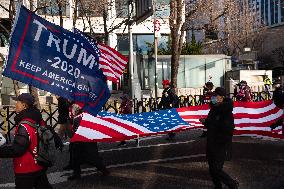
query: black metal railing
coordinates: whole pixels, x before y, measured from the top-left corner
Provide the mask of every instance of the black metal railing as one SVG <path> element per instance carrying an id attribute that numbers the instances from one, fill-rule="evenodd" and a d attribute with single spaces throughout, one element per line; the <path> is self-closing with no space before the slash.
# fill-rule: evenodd
<path id="1" fill-rule="evenodd" d="M 0 129 L 6 134 L 7 141 L 11 141 L 11 136 L 12 132 L 15 127 L 14 116 L 16 115 L 14 106 L 2 106 L 2 110 L 0 112 L 0 116 L 3 118 L 0 122 Z M 156 99 L 154 98 L 143 98 L 140 100 L 136 99 L 132 100 L 133 108 L 133 113 L 138 113 L 156 111 L 161 98 Z M 43 118 L 47 124 L 53 127 L 56 127 L 58 123 L 57 117 L 58 115 L 58 107 L 54 104 L 46 104 L 41 111 Z M 186 107 L 199 105 L 207 103 L 204 100 L 202 95 L 189 95 L 185 96 L 179 96 L 179 107 Z M 106 104 L 103 108 L 103 110 L 112 112 L 117 113 L 119 112 L 120 102 L 119 100 L 114 100 L 106 103 Z M 266 100 L 272 99 L 272 95 L 271 95 L 266 92 L 252 92 L 252 100 L 256 102 Z M 237 98 L 232 94 L 229 95 L 234 101 Z"/>

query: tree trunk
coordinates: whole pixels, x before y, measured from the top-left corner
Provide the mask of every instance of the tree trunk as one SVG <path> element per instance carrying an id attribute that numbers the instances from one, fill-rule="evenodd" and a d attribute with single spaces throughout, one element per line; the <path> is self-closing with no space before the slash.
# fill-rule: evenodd
<path id="1" fill-rule="evenodd" d="M 170 3 L 170 16 L 169 21 L 171 33 L 171 48 L 172 52 L 171 59 L 171 82 L 174 88 L 178 87 L 177 86 L 177 78 L 179 65 L 179 61 L 183 43 L 184 33 L 184 24 L 182 20 L 183 13 L 182 15 L 182 13 L 184 4 L 184 0 L 171 0 Z"/>
<path id="2" fill-rule="evenodd" d="M 33 95 L 35 99 L 35 103 L 36 103 L 38 109 L 42 109 L 41 108 L 38 95 L 38 89 L 30 85 L 29 86 L 29 90 L 30 94 L 31 94 Z M 29 1 L 30 5 L 30 11 L 33 11 L 33 0 L 31 0 Z"/>
<path id="3" fill-rule="evenodd" d="M 62 8 L 62 4 L 61 0 L 56 0 L 57 5 L 59 10 L 60 26 L 63 27 L 63 17 Z"/>
<path id="4" fill-rule="evenodd" d="M 109 42 L 109 32 L 107 26 L 107 9 L 104 9 L 103 12 L 103 21 L 104 25 L 103 23 L 104 27 L 104 44 L 107 44 L 108 46 Z"/>
<path id="5" fill-rule="evenodd" d="M 73 15 L 73 28 L 75 28 L 76 27 L 77 13 L 78 0 L 74 0 L 74 8 L 73 12 L 74 10 Z"/>
<path id="6" fill-rule="evenodd" d="M 30 85 L 29 86 L 29 93 L 34 96 L 35 100 L 35 103 L 38 109 L 41 109 L 41 107 L 38 94 L 38 89 Z"/>
<path id="7" fill-rule="evenodd" d="M 14 91 L 16 96 L 19 96 L 20 93 L 18 83 L 16 80 L 13 80 Z"/>

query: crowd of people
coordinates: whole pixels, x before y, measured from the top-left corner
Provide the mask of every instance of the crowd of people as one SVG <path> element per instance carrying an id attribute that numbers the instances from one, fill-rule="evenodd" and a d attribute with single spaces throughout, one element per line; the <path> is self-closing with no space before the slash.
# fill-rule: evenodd
<path id="1" fill-rule="evenodd" d="M 35 105 L 35 99 L 31 94 L 23 93 L 14 99 L 16 102 L 16 114 L 15 119 L 16 127 L 14 141 L 10 144 L 5 144 L 5 138 L 0 134 L 0 158 L 13 158 L 16 189 L 30 189 L 34 188 L 41 189 L 48 189 L 52 188 L 48 180 L 46 172 L 48 167 L 42 165 L 36 160 L 39 155 L 39 136 L 34 125 L 43 126 L 49 128 L 54 136 L 54 140 L 56 148 L 62 150 L 63 146 L 62 141 L 72 137 L 78 128 L 82 117 L 83 110 L 78 104 L 70 102 L 62 97 L 57 97 L 58 103 L 58 129 L 57 134 L 52 127 L 46 125 L 40 112 Z M 224 162 L 232 159 L 232 138 L 234 129 L 233 102 L 227 95 L 225 89 L 221 87 L 217 87 L 213 90 L 214 86 L 212 82 L 208 81 L 204 86 L 203 103 L 208 103 L 210 108 L 209 112 L 206 118 L 201 118 L 200 122 L 204 125 L 207 130 L 201 135 L 207 138 L 206 154 L 209 167 L 209 172 L 216 189 L 221 189 L 223 184 L 227 185 L 230 189 L 238 189 L 238 181 L 230 177 L 223 169 Z M 72 174 L 67 180 L 75 180 L 81 178 L 81 164 L 89 164 L 95 167 L 101 172 L 102 176 L 108 176 L 109 172 L 98 152 L 98 147 L 96 141 L 87 141 L 71 142 L 69 146 L 70 159 L 64 170 L 73 170 Z M 163 91 L 161 100 L 157 107 L 160 110 L 175 108 L 179 107 L 179 99 L 171 85 L 170 80 L 163 80 Z M 236 85 L 235 95 L 237 100 L 248 102 L 252 101 L 250 88 L 246 81 L 242 81 Z M 273 98 L 275 105 L 283 109 L 284 99 L 283 89 L 280 80 L 276 80 L 273 84 L 274 89 Z M 126 93 L 121 98 L 120 114 L 132 114 L 132 101 Z M 175 139 L 175 133 L 169 132 L 167 140 L 171 141 Z M 120 144 L 127 144 L 123 140 Z"/>

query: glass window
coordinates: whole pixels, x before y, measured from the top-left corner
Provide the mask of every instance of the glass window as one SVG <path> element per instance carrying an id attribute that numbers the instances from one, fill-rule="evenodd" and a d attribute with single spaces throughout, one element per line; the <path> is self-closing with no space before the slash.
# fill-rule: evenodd
<path id="1" fill-rule="evenodd" d="M 124 34 L 118 34 L 117 37 L 117 48 L 120 53 L 124 55 L 128 55 L 129 53 L 129 39 L 128 35 Z"/>
<path id="2" fill-rule="evenodd" d="M 42 15 L 59 16 L 59 7 L 57 3 L 57 0 L 38 0 L 37 5 L 37 7 L 45 7 L 38 10 L 38 13 Z M 64 1 L 60 1 L 61 3 L 61 7 L 63 17 L 64 16 L 70 16 L 66 14 L 66 9 L 69 8 L 68 3 Z M 68 12 L 69 14 L 69 11 Z"/>
<path id="3" fill-rule="evenodd" d="M 115 1 L 116 17 L 121 18 L 127 18 L 128 16 L 128 1 L 122 0 L 117 0 Z"/>
<path id="4" fill-rule="evenodd" d="M 153 51 L 154 37 L 152 34 L 133 34 L 133 44 L 134 52 L 138 52 L 136 53 L 138 54 L 146 55 Z M 128 54 L 129 48 L 129 41 L 128 34 L 118 34 L 117 39 L 118 47 L 118 51 L 123 54 Z M 158 40 L 158 47 L 160 48 L 167 49 L 168 45 L 169 37 L 168 35 L 162 35 Z"/>

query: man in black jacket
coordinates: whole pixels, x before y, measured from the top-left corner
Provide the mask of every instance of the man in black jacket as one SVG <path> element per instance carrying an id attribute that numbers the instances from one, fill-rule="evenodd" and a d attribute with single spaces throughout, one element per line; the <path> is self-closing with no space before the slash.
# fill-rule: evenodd
<path id="1" fill-rule="evenodd" d="M 177 95 L 175 93 L 174 88 L 173 90 L 170 86 L 170 81 L 168 80 L 163 80 L 162 83 L 164 91 L 163 89 L 163 91 L 161 100 L 159 104 L 158 105 L 158 109 L 163 110 L 165 109 L 178 108 L 179 99 Z M 169 133 L 168 134 L 169 138 L 168 136 L 167 140 L 174 140 L 175 137 L 175 133 L 171 132 Z"/>
<path id="2" fill-rule="evenodd" d="M 222 182 L 226 185 L 231 189 L 238 189 L 238 181 L 234 180 L 226 173 L 223 170 L 224 160 L 231 160 L 232 146 L 232 139 L 234 127 L 233 108 L 233 102 L 231 99 L 224 97 L 226 96 L 225 89 L 218 86 L 215 90 L 210 103 L 211 108 L 208 115 L 206 119 L 202 118 L 201 117 L 200 122 L 204 124 L 207 129 L 207 146 L 206 153 L 209 166 L 209 171 L 216 189 L 222 189 Z"/>

